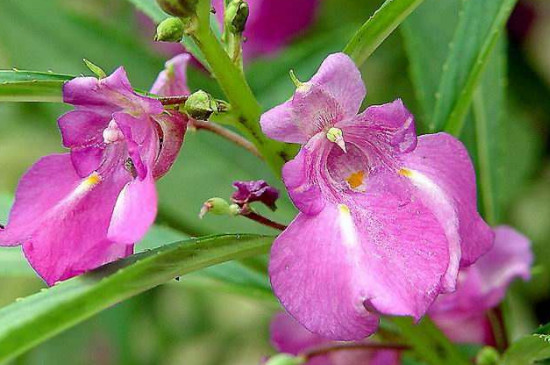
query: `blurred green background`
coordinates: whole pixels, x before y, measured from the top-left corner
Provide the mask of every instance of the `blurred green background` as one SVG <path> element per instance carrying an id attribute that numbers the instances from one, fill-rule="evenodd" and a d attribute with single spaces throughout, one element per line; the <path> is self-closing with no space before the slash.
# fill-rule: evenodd
<path id="1" fill-rule="evenodd" d="M 278 306 L 270 296 L 240 296 L 201 278 L 190 278 L 165 285 L 119 305 L 48 341 L 16 360 L 15 364 L 188 364 L 196 365 L 257 364 L 260 358 L 273 352 L 268 341 L 268 323 Z M 550 2 L 533 0 L 520 2 L 509 23 L 509 41 L 507 45 L 508 83 L 505 114 L 507 147 L 500 151 L 504 160 L 499 200 L 503 205 L 501 221 L 510 223 L 532 239 L 538 258 L 531 283 L 515 285 L 507 301 L 512 314 L 511 330 L 516 336 L 550 320 L 550 167 L 549 158 L 550 96 Z M 148 89 L 169 55 L 151 43 L 153 31 L 129 3 L 123 0 L 72 1 L 68 0 L 0 0 L 0 69 L 47 70 L 74 75 L 88 72 L 81 59 L 86 58 L 109 71 L 123 64 L 135 88 Z M 219 232 L 252 232 L 275 233 L 242 219 L 210 216 L 200 221 L 196 215 L 203 201 L 213 196 L 228 197 L 232 191 L 231 181 L 242 179 L 263 179 L 277 185 L 273 175 L 253 157 L 219 137 L 200 132 L 188 132 L 183 150 L 175 167 L 158 185 L 160 193 L 160 225 L 173 226 L 190 236 Z M 278 55 L 252 62 L 247 68 L 250 83 L 264 107 L 268 108 L 287 99 L 294 89 L 287 72 L 292 67 L 300 79 L 308 79 L 327 54 L 341 50 L 354 32 L 382 1 L 346 0 L 322 0 L 315 24 Z M 0 221 L 4 223 L 19 176 L 40 156 L 62 150 L 55 119 L 68 108 L 61 105 L 1 103 L 0 109 Z M 409 63 L 401 32 L 395 32 L 369 60 L 362 71 L 369 91 L 366 104 L 386 103 L 400 96 L 416 114 L 419 127 L 422 131 L 422 111 L 416 100 L 409 74 Z M 43 284 L 22 266 L 20 275 L 5 276 L 2 268 L 18 250 L 1 250 L 0 255 L 0 305 L 5 305 L 17 298 L 36 292 Z M 215 82 L 200 71 L 191 68 L 189 74 L 191 90 L 202 88 L 219 95 Z M 177 239 L 182 233 L 160 228 L 151 233 L 141 247 L 150 247 Z M 273 218 L 288 222 L 296 211 L 284 195 Z M 471 133 L 467 125 L 464 140 L 474 150 Z"/>

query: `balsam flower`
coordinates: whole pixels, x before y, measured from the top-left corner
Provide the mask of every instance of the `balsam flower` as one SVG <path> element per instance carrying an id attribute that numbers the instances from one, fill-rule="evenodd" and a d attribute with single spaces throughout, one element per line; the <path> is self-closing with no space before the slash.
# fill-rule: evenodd
<path id="1" fill-rule="evenodd" d="M 303 32 L 313 21 L 318 4 L 318 0 L 247 0 L 250 11 L 249 15 L 243 35 L 246 37 L 246 41 L 243 45 L 243 51 L 245 59 L 251 59 L 259 56 L 272 54 L 288 43 L 301 32 Z M 214 0 L 213 5 L 217 11 L 216 14 L 220 22 L 223 22 L 223 0 Z"/>
<path id="2" fill-rule="evenodd" d="M 422 317 L 439 293 L 454 291 L 459 268 L 471 264 L 493 244 L 493 232 L 477 213 L 475 175 L 468 153 L 460 141 L 445 133 L 416 137 L 413 117 L 400 100 L 387 104 L 370 107 L 357 115 L 366 92 L 359 71 L 347 55 L 335 54 L 328 57 L 311 80 L 300 85 L 292 99 L 266 112 L 261 119 L 262 129 L 269 137 L 285 142 L 303 144 L 299 154 L 283 167 L 283 179 L 292 200 L 300 212 L 287 229 L 276 239 L 272 248 L 269 271 L 274 292 L 288 312 L 309 330 L 325 337 L 341 340 L 358 340 L 374 332 L 378 326 L 378 314 Z"/>
<path id="3" fill-rule="evenodd" d="M 71 153 L 46 156 L 33 165 L 20 181 L 7 227 L 0 231 L 0 245 L 11 246 L 22 244 L 24 253 L 32 266 L 49 285 L 71 277 L 132 253 L 134 243 L 141 239 L 156 218 L 157 198 L 154 181 L 166 173 L 174 161 L 181 146 L 187 119 L 176 111 L 166 111 L 158 100 L 135 94 L 122 67 L 111 75 L 101 80 L 91 77 L 80 77 L 65 83 L 63 90 L 64 102 L 75 106 L 75 110 L 69 112 L 59 118 L 58 122 L 64 145 Z"/>
<path id="4" fill-rule="evenodd" d="M 453 341 L 461 343 L 472 343 L 494 345 L 495 343 L 487 315 L 487 311 L 497 306 L 504 298 L 508 287 L 514 279 L 519 278 L 527 281 L 530 277 L 530 270 L 533 260 L 533 255 L 530 248 L 530 243 L 527 238 L 510 227 L 501 226 L 494 229 L 495 233 L 495 242 L 493 248 L 473 265 L 460 271 L 456 292 L 439 296 L 427 314 Z"/>
<path id="5" fill-rule="evenodd" d="M 274 316 L 270 326 L 271 342 L 274 348 L 281 352 L 293 355 L 302 355 L 307 352 L 327 346 L 341 344 L 313 333 L 303 327 L 291 317 L 284 313 L 280 313 Z M 358 347 L 349 350 L 341 349 L 337 351 L 330 352 L 325 355 L 313 357 L 304 364 L 306 365 L 396 365 L 400 363 L 400 352 L 396 350 L 360 349 L 358 348 L 361 343 L 356 343 Z"/>

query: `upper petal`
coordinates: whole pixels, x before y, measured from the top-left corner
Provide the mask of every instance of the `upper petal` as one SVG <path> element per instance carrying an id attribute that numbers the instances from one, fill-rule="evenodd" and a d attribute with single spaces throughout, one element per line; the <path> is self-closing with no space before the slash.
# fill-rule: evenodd
<path id="1" fill-rule="evenodd" d="M 381 105 L 370 106 L 362 113 L 356 117 L 339 123 L 337 126 L 343 129 L 344 133 L 344 140 L 353 142 L 360 146 L 366 146 L 371 149 L 375 148 L 376 152 L 392 156 L 411 151 L 416 147 L 417 140 L 415 128 L 414 118 L 404 105 L 400 98 L 392 102 Z"/>
<path id="2" fill-rule="evenodd" d="M 359 71 L 347 55 L 339 53 L 328 56 L 312 79 L 298 87 L 292 99 L 270 110 L 263 114 L 260 122 L 264 133 L 271 138 L 290 143 L 299 143 L 303 144 L 310 138 L 324 129 L 344 120 L 354 117 L 358 112 L 365 94 L 366 90 Z"/>
<path id="3" fill-rule="evenodd" d="M 92 110 L 97 113 L 106 116 L 120 109 L 127 109 L 137 113 L 158 114 L 163 111 L 163 105 L 157 100 L 136 94 L 133 90 L 125 71 L 121 66 L 117 70 L 107 77 L 102 79 L 98 79 L 93 77 L 79 77 L 65 83 L 63 89 L 63 94 L 64 102 L 85 109 Z"/>
<path id="4" fill-rule="evenodd" d="M 192 57 L 188 53 L 183 53 L 172 58 L 165 63 L 165 70 L 160 72 L 150 91 L 152 93 L 161 96 L 173 96 L 188 95 L 190 92 L 187 83 L 187 66 Z"/>
<path id="5" fill-rule="evenodd" d="M 307 135 L 300 129 L 298 120 L 294 117 L 293 112 L 292 101 L 288 101 L 278 106 L 277 106 L 262 114 L 260 121 L 261 127 L 264 134 L 273 139 L 288 143 L 297 143 L 304 144 L 307 140 Z"/>
<path id="6" fill-rule="evenodd" d="M 366 88 L 362 79 L 360 71 L 350 57 L 343 53 L 336 53 L 328 56 L 323 62 L 317 72 L 307 84 L 318 86 L 339 103 L 346 118 L 355 116 L 359 110 L 363 100 L 366 95 Z"/>
<path id="7" fill-rule="evenodd" d="M 318 215 L 310 216 L 300 213 L 284 232 L 278 236 L 272 247 L 269 268 L 270 278 L 274 292 L 288 312 L 309 330 L 328 338 L 343 340 L 354 340 L 361 339 L 373 333 L 378 327 L 378 317 L 364 309 L 363 303 L 366 298 L 364 283 L 368 279 L 364 262 L 365 256 L 360 247 L 346 244 L 349 227 L 340 209 L 334 205 L 327 205 Z"/>
<path id="8" fill-rule="evenodd" d="M 434 134 L 419 136 L 416 150 L 402 156 L 402 163 L 404 168 L 419 172 L 409 176 L 421 191 L 432 196 L 434 204 L 445 208 L 449 204 L 454 207 L 460 242 L 460 266 L 466 266 L 471 264 L 492 247 L 494 239 L 494 234 L 490 227 L 483 220 L 477 211 L 476 182 L 474 169 L 467 151 L 461 142 L 452 136 L 445 133 Z M 453 221 L 452 217 L 447 214 L 441 214 L 441 221 Z M 456 247 L 451 252 L 456 251 Z"/>

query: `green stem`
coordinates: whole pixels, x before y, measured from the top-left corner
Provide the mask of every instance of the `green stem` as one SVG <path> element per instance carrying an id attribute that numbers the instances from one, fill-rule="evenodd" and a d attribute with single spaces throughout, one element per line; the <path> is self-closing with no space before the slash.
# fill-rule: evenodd
<path id="1" fill-rule="evenodd" d="M 427 363 L 431 365 L 470 365 L 469 361 L 464 355 L 459 352 L 457 348 L 435 325 L 428 317 L 424 317 L 418 324 L 414 324 L 411 318 L 405 317 L 395 317 L 390 319 L 400 330 L 404 340 L 411 346 L 413 351 Z"/>
<path id="2" fill-rule="evenodd" d="M 344 52 L 352 58 L 359 68 L 366 60 L 383 42 L 424 0 L 386 0 L 382 6 L 370 17 L 356 33 L 346 46 Z"/>
<path id="3" fill-rule="evenodd" d="M 289 159 L 285 152 L 286 145 L 269 139 L 262 133 L 259 123 L 262 109 L 251 90 L 241 70 L 232 62 L 219 41 L 212 32 L 210 26 L 210 0 L 199 0 L 197 8 L 198 21 L 196 30 L 193 34 L 196 43 L 203 53 L 213 73 L 231 104 L 232 110 L 238 117 L 237 125 L 243 134 L 254 143 L 276 175 L 280 176 L 281 166 Z"/>

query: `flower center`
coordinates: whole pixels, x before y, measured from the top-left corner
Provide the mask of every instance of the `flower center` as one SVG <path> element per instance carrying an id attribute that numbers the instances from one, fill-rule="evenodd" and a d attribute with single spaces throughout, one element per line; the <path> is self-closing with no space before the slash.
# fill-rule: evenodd
<path id="1" fill-rule="evenodd" d="M 106 129 L 103 130 L 103 135 L 104 143 L 109 144 L 121 141 L 125 138 L 122 132 L 115 121 L 113 120 L 112 119 Z"/>
<path id="2" fill-rule="evenodd" d="M 351 190 L 363 193 L 366 189 L 366 181 L 369 171 L 369 161 L 367 156 L 358 148 L 353 144 L 348 143 L 346 152 L 340 148 L 333 147 L 329 153 L 327 160 L 327 166 L 328 172 L 333 181 L 333 184 L 340 190 Z"/>
<path id="3" fill-rule="evenodd" d="M 341 129 L 335 127 L 331 127 L 326 133 L 326 137 L 329 141 L 334 143 L 338 145 L 342 150 L 342 151 L 346 152 L 346 150 L 345 141 L 343 137 L 343 133 Z"/>

